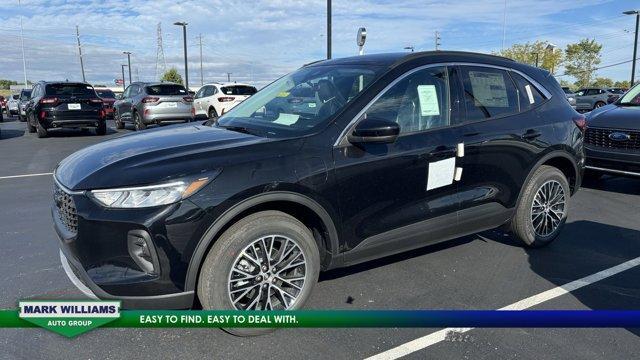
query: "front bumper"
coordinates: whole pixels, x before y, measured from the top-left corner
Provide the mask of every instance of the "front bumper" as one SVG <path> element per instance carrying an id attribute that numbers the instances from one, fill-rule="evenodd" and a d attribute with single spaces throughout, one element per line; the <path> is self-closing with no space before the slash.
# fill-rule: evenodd
<path id="1" fill-rule="evenodd" d="M 613 174 L 633 176 L 640 176 L 640 152 L 636 151 L 609 149 L 601 148 L 585 144 L 586 156 L 586 164 L 585 168 L 589 170 L 594 170 Z"/>
<path id="2" fill-rule="evenodd" d="M 106 209 L 99 206 L 82 193 L 64 190 L 73 200 L 73 212 L 78 215 L 72 223 L 75 227 L 69 228 L 69 218 L 61 215 L 62 209 L 55 203 L 51 209 L 54 227 L 59 238 L 61 260 L 70 279 L 86 295 L 104 299 L 118 299 L 123 301 L 123 308 L 170 309 L 191 308 L 194 300 L 194 291 L 185 289 L 186 275 L 192 247 L 201 237 L 207 227 L 208 221 L 204 211 L 187 200 L 167 206 L 143 209 Z M 135 240 L 131 234 L 143 234 L 148 247 L 153 255 L 153 266 L 151 270 L 141 264 L 132 245 Z"/>

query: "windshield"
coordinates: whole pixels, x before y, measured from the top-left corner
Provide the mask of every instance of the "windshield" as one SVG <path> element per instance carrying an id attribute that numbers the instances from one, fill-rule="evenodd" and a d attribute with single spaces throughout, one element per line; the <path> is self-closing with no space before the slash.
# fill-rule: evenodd
<path id="1" fill-rule="evenodd" d="M 101 90 L 96 90 L 96 94 L 97 93 L 99 97 L 104 98 L 115 98 L 115 94 L 110 90 L 109 90 L 99 89 Z"/>
<path id="2" fill-rule="evenodd" d="M 638 83 L 632 88 L 624 95 L 621 98 L 618 103 L 620 104 L 627 105 L 640 105 L 640 83 Z"/>
<path id="3" fill-rule="evenodd" d="M 182 85 L 172 84 L 167 84 L 163 85 L 157 85 L 147 86 L 146 89 L 147 94 L 152 95 L 188 95 L 187 91 Z"/>
<path id="4" fill-rule="evenodd" d="M 61 97 L 69 97 L 73 96 L 78 97 L 95 97 L 96 95 L 94 90 L 92 86 L 84 84 L 69 84 L 64 83 L 60 84 L 48 84 L 45 91 L 47 95 Z"/>
<path id="5" fill-rule="evenodd" d="M 225 94 L 226 95 L 243 95 L 250 96 L 256 93 L 257 91 L 258 90 L 254 87 L 250 86 L 225 86 L 221 88 L 221 92 Z"/>
<path id="6" fill-rule="evenodd" d="M 609 89 L 609 93 L 610 92 L 614 94 L 623 94 L 624 92 L 624 90 L 619 88 L 611 88 L 613 89 Z"/>
<path id="7" fill-rule="evenodd" d="M 12 94 L 12 99 L 15 100 L 19 99 L 19 94 L 14 94 L 13 96 Z"/>
<path id="8" fill-rule="evenodd" d="M 23 100 L 29 100 L 31 95 L 31 90 L 22 90 L 21 94 L 20 95 L 20 99 Z"/>
<path id="9" fill-rule="evenodd" d="M 237 128 L 260 136 L 273 137 L 296 136 L 312 132 L 314 128 L 323 123 L 343 108 L 359 93 L 383 72 L 385 68 L 359 65 L 329 65 L 302 68 L 281 78 L 260 91 L 237 106 L 218 120 L 218 126 L 230 128 Z"/>

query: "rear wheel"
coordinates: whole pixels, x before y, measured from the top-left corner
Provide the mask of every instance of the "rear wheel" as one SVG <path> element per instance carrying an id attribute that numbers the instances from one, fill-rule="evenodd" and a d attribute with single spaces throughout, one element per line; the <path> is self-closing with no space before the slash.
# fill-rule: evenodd
<path id="1" fill-rule="evenodd" d="M 144 123 L 142 119 L 139 115 L 137 111 L 133 113 L 134 126 L 136 131 L 146 130 L 146 126 Z"/>
<path id="2" fill-rule="evenodd" d="M 27 128 L 29 133 L 33 133 L 36 132 L 36 127 L 31 124 L 31 121 L 27 121 Z"/>
<path id="3" fill-rule="evenodd" d="M 209 252 L 201 268 L 198 284 L 198 296 L 204 309 L 231 310 L 291 310 L 300 308 L 304 305 L 317 281 L 320 267 L 320 259 L 317 245 L 310 230 L 298 220 L 287 214 L 277 211 L 264 211 L 247 216 L 233 225 L 221 235 Z M 273 331 L 273 329 L 246 329 L 224 329 L 236 335 L 246 336 L 257 335 Z"/>
<path id="4" fill-rule="evenodd" d="M 544 165 L 537 169 L 524 188 L 511 224 L 511 229 L 515 236 L 522 240 L 529 247 L 540 247 L 548 244 L 557 237 L 566 221 L 570 196 L 569 184 L 564 174 L 558 168 Z"/>
<path id="5" fill-rule="evenodd" d="M 595 103 L 594 108 L 595 109 L 599 108 L 606 105 L 607 104 L 601 101 L 599 101 Z"/>
<path id="6" fill-rule="evenodd" d="M 106 121 L 103 121 L 99 123 L 98 127 L 96 127 L 96 134 L 102 136 L 106 134 Z"/>
<path id="7" fill-rule="evenodd" d="M 217 118 L 218 116 L 217 112 L 214 107 L 210 107 L 208 111 L 208 118 L 210 119 Z"/>
<path id="8" fill-rule="evenodd" d="M 39 121 L 37 121 L 36 124 L 37 137 L 39 138 L 43 138 L 47 137 L 47 130 L 43 127 Z"/>

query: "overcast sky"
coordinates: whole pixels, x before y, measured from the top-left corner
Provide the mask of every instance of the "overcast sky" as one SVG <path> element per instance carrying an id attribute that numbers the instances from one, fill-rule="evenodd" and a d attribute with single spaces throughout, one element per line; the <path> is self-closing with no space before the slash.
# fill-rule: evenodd
<path id="1" fill-rule="evenodd" d="M 132 51 L 133 80 L 154 80 L 156 64 L 157 24 L 161 21 L 165 58 L 168 66 L 175 66 L 183 74 L 182 35 L 180 27 L 172 25 L 175 21 L 188 21 L 188 49 L 190 84 L 200 84 L 200 58 L 196 36 L 203 34 L 204 81 L 226 81 L 226 73 L 230 71 L 232 80 L 248 82 L 261 86 L 305 63 L 324 58 L 326 53 L 326 1 L 266 0 L 208 0 L 190 1 L 168 0 L 70 0 L 24 0 L 19 8 L 17 0 L 2 0 L 0 7 L 0 78 L 19 80 L 23 78 L 20 42 L 19 19 L 23 16 L 25 46 L 28 80 L 80 80 L 81 76 L 75 32 L 76 24 L 80 29 L 87 81 L 94 83 L 110 83 L 121 75 L 120 64 L 126 64 L 126 57 L 121 51 Z M 499 50 L 502 45 L 504 0 L 480 1 L 476 0 L 440 1 L 397 0 L 393 1 L 362 0 L 333 0 L 333 57 L 351 56 L 357 53 L 355 40 L 357 29 L 362 26 L 367 27 L 368 35 L 365 51 L 369 53 L 406 51 L 403 47 L 411 45 L 417 50 L 434 50 L 434 31 L 440 31 L 442 49 L 487 52 Z M 519 42 L 547 40 L 561 47 L 585 37 L 593 37 L 604 46 L 601 66 L 632 59 L 634 16 L 622 15 L 622 11 L 640 7 L 640 0 L 603 1 L 587 0 L 507 0 L 506 25 L 506 46 Z M 600 70 L 597 74 L 619 80 L 629 80 L 631 63 Z"/>

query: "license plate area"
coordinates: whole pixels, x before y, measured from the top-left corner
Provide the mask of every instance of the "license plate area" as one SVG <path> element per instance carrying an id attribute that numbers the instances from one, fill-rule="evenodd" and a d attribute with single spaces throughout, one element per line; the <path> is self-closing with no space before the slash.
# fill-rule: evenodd
<path id="1" fill-rule="evenodd" d="M 81 108 L 81 104 L 77 103 L 68 103 L 67 106 L 68 110 L 80 110 Z"/>

